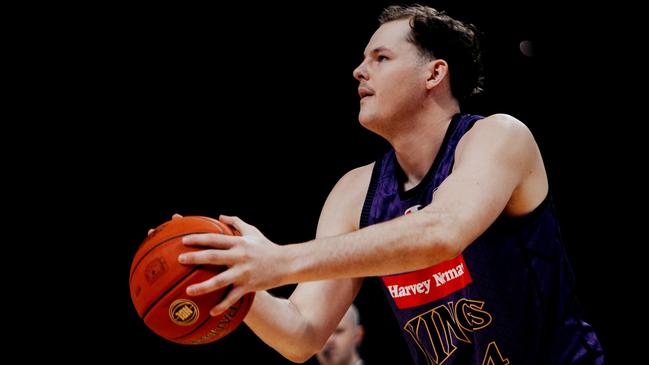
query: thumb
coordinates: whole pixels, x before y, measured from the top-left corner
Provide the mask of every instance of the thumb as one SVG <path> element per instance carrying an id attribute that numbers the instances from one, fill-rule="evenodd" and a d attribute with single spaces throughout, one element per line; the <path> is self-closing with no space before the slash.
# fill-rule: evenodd
<path id="1" fill-rule="evenodd" d="M 228 225 L 233 226 L 237 230 L 243 235 L 251 234 L 257 232 L 255 227 L 246 223 L 242 220 L 236 216 L 232 216 L 220 215 L 219 218 L 220 221 Z"/>

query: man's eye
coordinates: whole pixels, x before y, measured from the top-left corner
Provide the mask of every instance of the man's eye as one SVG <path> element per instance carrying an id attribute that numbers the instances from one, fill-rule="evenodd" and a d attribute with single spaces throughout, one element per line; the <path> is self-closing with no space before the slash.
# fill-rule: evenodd
<path id="1" fill-rule="evenodd" d="M 387 57 L 383 55 L 379 55 L 377 58 L 377 61 L 380 62 L 384 61 L 388 59 Z"/>

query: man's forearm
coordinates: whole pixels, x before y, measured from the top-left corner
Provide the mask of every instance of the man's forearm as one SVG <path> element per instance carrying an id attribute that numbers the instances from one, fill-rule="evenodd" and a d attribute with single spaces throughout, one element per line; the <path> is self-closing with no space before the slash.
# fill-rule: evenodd
<path id="1" fill-rule="evenodd" d="M 283 280 L 283 284 L 318 280 L 385 275 L 420 269 L 452 258 L 459 254 L 459 246 L 451 233 L 449 218 L 442 213 L 421 211 L 414 214 L 371 226 L 354 232 L 337 236 L 320 238 L 300 244 L 284 246 L 288 273 Z"/>
<path id="2" fill-rule="evenodd" d="M 313 355 L 319 349 L 314 337 L 310 335 L 308 323 L 295 306 L 287 299 L 274 297 L 266 291 L 258 291 L 256 295 L 253 304 L 244 321 L 258 337 L 288 359 L 295 362 L 303 362 Z"/>

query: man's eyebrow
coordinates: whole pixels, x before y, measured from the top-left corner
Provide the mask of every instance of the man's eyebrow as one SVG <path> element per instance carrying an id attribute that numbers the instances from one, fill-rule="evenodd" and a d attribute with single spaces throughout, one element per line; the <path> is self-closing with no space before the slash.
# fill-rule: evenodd
<path id="1" fill-rule="evenodd" d="M 370 54 L 374 55 L 381 52 L 382 51 L 388 51 L 390 50 L 386 47 L 384 46 L 380 46 L 371 50 L 369 53 Z M 367 53 L 364 53 L 363 56 L 366 57 L 367 57 Z"/>

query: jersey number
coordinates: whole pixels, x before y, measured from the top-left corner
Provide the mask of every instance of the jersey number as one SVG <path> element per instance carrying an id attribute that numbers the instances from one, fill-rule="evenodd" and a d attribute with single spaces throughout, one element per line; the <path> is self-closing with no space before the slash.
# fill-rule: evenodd
<path id="1" fill-rule="evenodd" d="M 509 365 L 509 359 L 503 358 L 495 342 L 496 341 L 491 341 L 488 346 L 483 360 L 481 365 Z"/>

